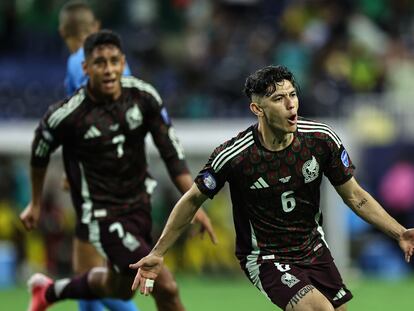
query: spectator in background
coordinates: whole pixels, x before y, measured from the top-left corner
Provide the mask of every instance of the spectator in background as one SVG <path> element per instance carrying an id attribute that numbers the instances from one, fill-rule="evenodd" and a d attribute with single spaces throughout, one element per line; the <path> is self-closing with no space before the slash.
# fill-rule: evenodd
<path id="1" fill-rule="evenodd" d="M 86 37 L 93 33 L 97 32 L 100 28 L 100 21 L 97 20 L 91 8 L 86 2 L 74 0 L 66 3 L 62 8 L 59 14 L 59 32 L 71 54 L 67 61 L 67 70 L 65 80 L 65 89 L 67 95 L 71 95 L 80 87 L 86 84 L 87 77 L 82 68 L 82 64 L 84 60 L 84 55 L 83 44 Z M 132 74 L 127 64 L 123 73 L 127 76 Z"/>
<path id="2" fill-rule="evenodd" d="M 71 53 L 67 61 L 67 67 L 65 81 L 65 87 L 66 95 L 70 96 L 74 94 L 76 90 L 85 85 L 88 78 L 83 69 L 82 64 L 85 60 L 84 53 L 83 44 L 85 40 L 90 34 L 95 33 L 100 29 L 100 21 L 96 19 L 95 15 L 91 8 L 86 2 L 74 0 L 66 3 L 61 9 L 59 15 L 59 32 L 67 47 Z M 87 232 L 86 225 L 77 221 L 73 245 L 73 257 L 72 259 L 73 269 L 76 274 L 82 274 L 94 267 L 105 266 L 105 261 L 95 248 L 88 242 L 84 232 Z M 79 300 L 79 309 L 82 311 L 101 311 L 106 306 L 112 310 L 138 310 L 132 301 L 127 301 L 111 299 L 103 299 L 101 300 Z M 131 74 L 129 67 L 126 64 L 123 74 L 127 76 Z M 65 175 L 63 184 L 68 185 Z"/>

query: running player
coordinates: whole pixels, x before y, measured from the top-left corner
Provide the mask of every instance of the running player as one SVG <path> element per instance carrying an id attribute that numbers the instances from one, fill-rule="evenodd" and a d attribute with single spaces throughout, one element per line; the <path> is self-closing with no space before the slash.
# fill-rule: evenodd
<path id="1" fill-rule="evenodd" d="M 54 281 L 42 274 L 36 274 L 28 281 L 32 295 L 29 311 L 45 311 L 51 304 L 64 299 L 94 299 L 106 297 L 130 299 L 135 293 L 129 288 L 135 273 L 127 266 L 133 259 L 148 254 L 151 243 L 151 217 L 150 196 L 156 182 L 148 174 L 145 147 L 145 136 L 150 132 L 168 169 L 171 179 L 182 193 L 191 188 L 192 180 L 184 159 L 184 154 L 158 92 L 149 84 L 132 77 L 122 77 L 125 59 L 119 35 L 107 30 L 103 30 L 89 36 L 84 43 L 85 57 L 84 69 L 89 77 L 87 86 L 79 89 L 73 96 L 52 107 L 44 117 L 36 130 L 32 150 L 31 166 L 32 200 L 20 217 L 27 231 L 36 228 L 41 210 L 41 193 L 50 155 L 58 146 L 62 146 L 63 158 L 72 198 L 80 222 L 88 226 L 87 238 L 100 253 L 108 259 L 108 267 L 94 268 L 77 277 Z M 184 310 L 176 284 L 170 272 L 164 266 L 154 292 L 156 303 L 159 310 Z M 214 243 L 215 236 L 207 215 L 201 210 L 194 217 L 207 231 Z"/>
<path id="2" fill-rule="evenodd" d="M 75 93 L 75 91 L 87 83 L 88 77 L 83 70 L 84 54 L 83 45 L 86 38 L 91 34 L 99 31 L 101 24 L 95 15 L 92 9 L 85 1 L 73 0 L 65 3 L 62 7 L 59 13 L 59 34 L 64 41 L 71 54 L 68 58 L 67 63 L 66 74 L 64 83 L 66 95 L 71 96 Z M 86 272 L 94 267 L 105 266 L 105 260 L 92 245 L 88 241 L 86 224 L 77 221 L 73 242 L 72 265 L 74 273 L 78 275 Z M 103 311 L 105 306 L 112 311 L 136 311 L 137 309 L 133 301 L 117 300 L 108 298 L 101 300 L 79 300 L 79 311 Z M 130 76 L 131 72 L 127 64 L 122 75 Z M 69 189 L 66 176 L 63 178 L 65 189 Z"/>
<path id="3" fill-rule="evenodd" d="M 354 167 L 348 154 L 338 135 L 326 124 L 297 117 L 299 103 L 296 84 L 292 73 L 284 66 L 268 66 L 249 76 L 245 85 L 245 92 L 250 101 L 250 109 L 258 117 L 258 123 L 251 126 L 215 149 L 207 163 L 195 179 L 195 183 L 174 207 L 162 235 L 149 255 L 130 267 L 139 268 L 132 287 L 146 294 L 152 291 L 152 282 L 159 274 L 164 255 L 188 224 L 199 207 L 208 198 L 213 198 L 227 181 L 230 187 L 236 236 L 236 255 L 242 268 L 249 279 L 262 293 L 281 309 L 290 311 L 319 310 L 346 310 L 346 302 L 352 298 L 352 294 L 344 284 L 325 241 L 322 226 L 322 214 L 320 208 L 320 187 L 323 173 L 325 175 L 348 206 L 363 219 L 377 227 L 399 243 L 407 262 L 412 257 L 414 246 L 414 229 L 407 230 L 397 222 L 358 184 L 353 175 Z"/>

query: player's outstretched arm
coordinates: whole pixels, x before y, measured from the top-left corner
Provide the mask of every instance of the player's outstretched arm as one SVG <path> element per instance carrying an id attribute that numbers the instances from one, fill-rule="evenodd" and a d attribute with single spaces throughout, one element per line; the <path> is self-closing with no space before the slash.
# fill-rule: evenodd
<path id="1" fill-rule="evenodd" d="M 211 223 L 210 219 L 205 211 L 204 211 L 202 207 L 197 210 L 197 211 L 191 223 L 198 223 L 200 226 L 199 232 L 203 238 L 204 233 L 207 232 L 213 244 L 217 244 L 217 238 L 215 234 L 214 229 Z M 186 192 L 193 186 L 193 182 L 192 178 L 190 174 L 181 174 L 174 178 L 174 183 L 179 191 L 184 194 Z"/>
<path id="2" fill-rule="evenodd" d="M 359 216 L 369 223 L 375 226 L 389 236 L 398 241 L 399 245 L 404 253 L 406 262 L 409 262 L 414 252 L 414 229 L 407 230 L 385 211 L 379 203 L 366 191 L 358 184 L 354 177 L 352 178 L 344 184 L 340 186 L 335 187 L 338 193 L 349 207 Z"/>
<path id="3" fill-rule="evenodd" d="M 208 197 L 201 193 L 195 184 L 193 184 L 189 191 L 185 193 L 175 206 L 170 215 L 161 236 L 152 250 L 149 255 L 146 256 L 136 263 L 130 265 L 130 268 L 134 269 L 138 269 L 137 274 L 132 285 L 132 290 L 136 290 L 139 286 L 141 294 L 147 295 L 152 292 L 153 286 L 153 280 L 155 280 L 161 269 L 164 255 L 191 222 L 196 212 L 202 204 Z"/>
<path id="4" fill-rule="evenodd" d="M 31 167 L 31 183 L 32 195 L 31 200 L 25 209 L 21 212 L 20 216 L 20 220 L 21 220 L 26 230 L 30 231 L 36 228 L 40 217 L 41 205 L 41 201 L 43 186 L 46 174 L 47 168 L 39 168 Z"/>

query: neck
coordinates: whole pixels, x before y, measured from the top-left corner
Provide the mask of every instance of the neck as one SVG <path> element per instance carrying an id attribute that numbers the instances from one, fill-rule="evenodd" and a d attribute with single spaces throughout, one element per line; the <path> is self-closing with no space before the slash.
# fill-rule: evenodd
<path id="1" fill-rule="evenodd" d="M 86 87 L 86 91 L 87 91 L 89 97 L 91 98 L 93 102 L 101 102 L 108 103 L 117 101 L 121 96 L 122 95 L 122 91 L 119 92 L 110 96 L 105 96 L 100 94 L 90 86 L 90 83 L 88 83 Z"/>
<path id="2" fill-rule="evenodd" d="M 84 40 L 83 38 L 75 37 L 70 37 L 65 39 L 65 42 L 71 54 L 72 53 L 73 53 L 80 49 L 83 45 Z"/>
<path id="3" fill-rule="evenodd" d="M 288 147 L 292 142 L 295 134 L 291 133 L 281 132 L 270 128 L 267 126 L 263 125 L 263 123 L 259 122 L 258 130 L 259 134 L 259 138 L 263 146 L 267 149 L 273 151 L 280 151 Z"/>

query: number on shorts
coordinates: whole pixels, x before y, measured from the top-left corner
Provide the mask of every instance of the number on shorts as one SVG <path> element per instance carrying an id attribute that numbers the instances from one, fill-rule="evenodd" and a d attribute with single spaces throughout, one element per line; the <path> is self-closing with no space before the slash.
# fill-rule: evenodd
<path id="1" fill-rule="evenodd" d="M 296 206 L 296 202 L 294 196 L 293 197 L 294 191 L 287 191 L 283 193 L 282 192 L 281 199 L 283 210 L 284 212 L 288 213 L 292 211 Z"/>

